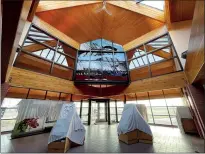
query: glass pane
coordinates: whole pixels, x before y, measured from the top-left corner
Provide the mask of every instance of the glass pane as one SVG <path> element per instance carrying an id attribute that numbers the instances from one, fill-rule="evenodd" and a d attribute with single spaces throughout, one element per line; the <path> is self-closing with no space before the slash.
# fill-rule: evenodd
<path id="1" fill-rule="evenodd" d="M 146 44 L 145 47 L 146 45 L 146 50 L 149 52 L 163 47 L 169 45 L 170 43 L 168 35 L 166 35 L 164 36 L 159 38 L 151 42 Z"/>
<path id="2" fill-rule="evenodd" d="M 149 107 L 150 105 L 149 100 L 137 100 L 137 104 L 145 104 L 145 106 Z"/>
<path id="3" fill-rule="evenodd" d="M 135 68 L 134 63 L 133 65 L 133 61 L 130 61 L 129 68 L 130 70 Z"/>
<path id="4" fill-rule="evenodd" d="M 91 60 L 94 60 L 101 61 L 102 57 L 102 56 L 101 52 L 92 52 L 91 55 Z"/>
<path id="5" fill-rule="evenodd" d="M 108 53 L 102 53 L 102 60 L 105 61 L 113 62 L 113 53 L 109 52 L 110 53 L 106 52 Z"/>
<path id="6" fill-rule="evenodd" d="M 123 53 L 114 53 L 114 61 L 125 61 L 125 54 Z"/>
<path id="7" fill-rule="evenodd" d="M 160 10 L 164 10 L 164 3 L 165 5 L 164 0 L 155 1 L 157 0 L 154 1 L 152 0 L 153 1 L 148 0 L 144 0 L 139 3 L 141 4 L 148 5 L 149 6 Z M 140 0 L 136 0 L 138 1 Z"/>
<path id="8" fill-rule="evenodd" d="M 116 43 L 113 43 L 113 47 L 115 51 L 124 51 L 123 47 L 121 47 L 123 46 Z"/>
<path id="9" fill-rule="evenodd" d="M 104 39 L 102 39 L 102 46 L 103 50 L 110 51 L 112 51 L 112 42 Z"/>
<path id="10" fill-rule="evenodd" d="M 85 42 L 87 43 L 82 43 L 80 46 L 80 50 L 90 50 L 91 49 L 90 44 L 92 43 L 89 42 Z"/>
<path id="11" fill-rule="evenodd" d="M 10 108 L 11 107 L 18 107 L 19 102 L 23 99 L 8 98 L 4 98 L 4 99 L 1 106 L 2 107 Z"/>
<path id="12" fill-rule="evenodd" d="M 151 105 L 152 106 L 166 106 L 166 103 L 164 99 L 150 99 Z"/>
<path id="13" fill-rule="evenodd" d="M 92 50 L 97 49 L 101 49 L 102 48 L 101 43 L 101 39 L 96 39 L 98 40 L 91 41 L 91 48 Z"/>
<path id="14" fill-rule="evenodd" d="M 169 116 L 154 116 L 155 125 L 156 124 L 160 124 L 167 125 L 171 125 L 170 119 Z"/>
<path id="15" fill-rule="evenodd" d="M 1 109 L 1 119 L 15 119 L 16 118 L 18 114 L 18 110 L 16 109 L 2 108 Z"/>
<path id="16" fill-rule="evenodd" d="M 88 74 L 89 70 L 88 72 L 89 68 L 89 61 L 78 61 L 77 66 L 77 72 L 79 70 L 83 70 L 85 75 L 86 71 Z"/>
<path id="17" fill-rule="evenodd" d="M 122 120 L 121 119 L 121 115 L 118 115 L 118 121 Z"/>
<path id="18" fill-rule="evenodd" d="M 90 52 L 88 51 L 79 51 L 78 54 L 78 60 L 90 60 Z"/>
<path id="19" fill-rule="evenodd" d="M 187 104 L 184 103 L 182 98 L 166 98 L 167 105 L 170 106 L 184 106 Z"/>
<path id="20" fill-rule="evenodd" d="M 176 107 L 168 107 L 169 113 L 171 115 L 177 116 L 176 115 Z"/>
<path id="21" fill-rule="evenodd" d="M 12 131 L 15 125 L 16 121 L 15 118 L 14 120 L 1 120 L 1 132 L 8 131 Z"/>
<path id="22" fill-rule="evenodd" d="M 172 125 L 173 125 L 177 126 L 178 125 L 177 120 L 175 116 L 171 116 Z"/>
<path id="23" fill-rule="evenodd" d="M 148 123 L 154 123 L 153 120 L 153 119 L 152 115 L 148 115 Z"/>
<path id="24" fill-rule="evenodd" d="M 153 116 L 154 115 L 168 115 L 168 112 L 167 107 L 152 107 Z"/>

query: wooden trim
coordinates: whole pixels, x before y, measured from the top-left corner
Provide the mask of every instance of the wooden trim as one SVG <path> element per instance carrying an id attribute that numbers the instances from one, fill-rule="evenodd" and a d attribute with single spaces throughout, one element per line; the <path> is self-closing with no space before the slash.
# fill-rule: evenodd
<path id="1" fill-rule="evenodd" d="M 165 25 L 152 31 L 132 41 L 124 45 L 123 44 L 123 48 L 125 51 L 129 51 L 129 50 L 142 44 L 149 41 L 162 35 L 168 32 L 166 27 Z"/>
<path id="2" fill-rule="evenodd" d="M 37 10 L 37 6 L 38 6 L 40 0 L 33 0 L 31 6 L 31 10 L 30 8 L 29 14 L 27 20 L 28 18 L 28 21 L 32 22 L 33 19 L 36 11 Z"/>
<path id="3" fill-rule="evenodd" d="M 47 32 L 61 40 L 67 44 L 77 49 L 79 49 L 80 45 L 79 43 L 63 33 L 58 30 L 51 25 L 45 22 L 36 16 L 34 16 L 33 23 L 35 25 L 39 27 L 43 30 Z"/>
<path id="4" fill-rule="evenodd" d="M 82 5 L 86 5 L 91 4 L 103 2 L 99 0 L 98 1 L 94 0 L 88 1 L 90 0 L 86 1 L 76 1 L 68 0 L 64 1 L 60 0 L 62 1 L 40 1 L 39 6 L 38 4 L 37 11 L 35 12 L 40 12 L 52 10 L 57 9 L 67 8 L 70 7 L 74 7 Z"/>
<path id="5" fill-rule="evenodd" d="M 159 21 L 161 22 L 165 22 L 164 13 L 164 12 L 154 8 L 141 4 L 136 4 L 136 2 L 134 1 L 108 1 L 107 3 L 123 8 L 140 14 L 144 15 Z"/>
<path id="6" fill-rule="evenodd" d="M 184 72 L 179 72 L 160 76 L 133 82 L 128 86 L 113 86 L 101 89 L 103 93 L 100 93 L 100 89 L 98 88 L 88 86 L 84 85 L 80 85 L 78 86 L 74 85 L 74 82 L 47 75 L 42 74 L 22 69 L 14 67 L 13 68 L 11 74 L 11 79 L 10 86 L 30 88 L 33 89 L 38 89 L 59 92 L 68 93 L 77 95 L 81 95 L 106 97 L 110 95 L 116 95 L 139 92 L 143 92 L 155 90 L 158 90 L 174 88 L 181 88 L 185 86 L 186 84 L 186 78 Z"/>

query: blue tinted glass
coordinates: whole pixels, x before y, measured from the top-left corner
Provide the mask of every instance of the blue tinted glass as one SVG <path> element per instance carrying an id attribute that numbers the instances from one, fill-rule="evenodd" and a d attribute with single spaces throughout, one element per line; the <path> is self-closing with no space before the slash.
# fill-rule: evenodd
<path id="1" fill-rule="evenodd" d="M 101 49 L 102 48 L 101 45 L 101 39 L 96 39 L 98 40 L 91 41 L 91 49 Z"/>
<path id="2" fill-rule="evenodd" d="M 114 53 L 114 61 L 125 61 L 125 54 L 123 53 Z"/>

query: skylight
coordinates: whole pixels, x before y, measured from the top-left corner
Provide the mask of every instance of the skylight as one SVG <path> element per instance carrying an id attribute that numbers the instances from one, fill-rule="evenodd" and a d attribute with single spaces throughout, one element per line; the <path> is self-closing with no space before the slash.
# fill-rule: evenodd
<path id="1" fill-rule="evenodd" d="M 155 8 L 163 11 L 164 9 L 164 0 L 160 0 L 156 1 L 157 0 L 150 0 L 152 1 L 148 0 L 136 0 L 138 4 L 139 3 L 142 4 Z"/>

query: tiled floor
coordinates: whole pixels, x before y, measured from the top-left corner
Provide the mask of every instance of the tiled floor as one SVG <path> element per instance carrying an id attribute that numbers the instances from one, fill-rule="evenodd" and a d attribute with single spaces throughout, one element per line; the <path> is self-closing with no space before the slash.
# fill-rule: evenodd
<path id="1" fill-rule="evenodd" d="M 174 128 L 158 126 L 151 126 L 152 131 L 154 136 L 154 141 L 153 145 L 149 144 L 144 144 L 140 143 L 129 145 L 119 142 L 117 134 L 117 125 L 111 125 L 109 126 L 105 124 L 97 125 L 86 126 L 86 134 L 85 145 L 81 146 L 70 149 L 68 152 L 98 152 L 124 152 L 128 153 L 133 152 L 137 153 L 137 152 L 141 153 L 158 152 L 190 152 L 194 153 L 196 151 L 200 152 L 204 152 L 204 140 L 194 136 L 182 134 L 178 128 Z M 1 135 L 1 152 L 19 152 L 17 153 L 30 152 L 34 153 L 41 152 L 47 152 L 47 143 L 49 132 L 44 134 L 34 135 L 33 136 L 16 139 L 10 140 L 10 135 Z"/>

